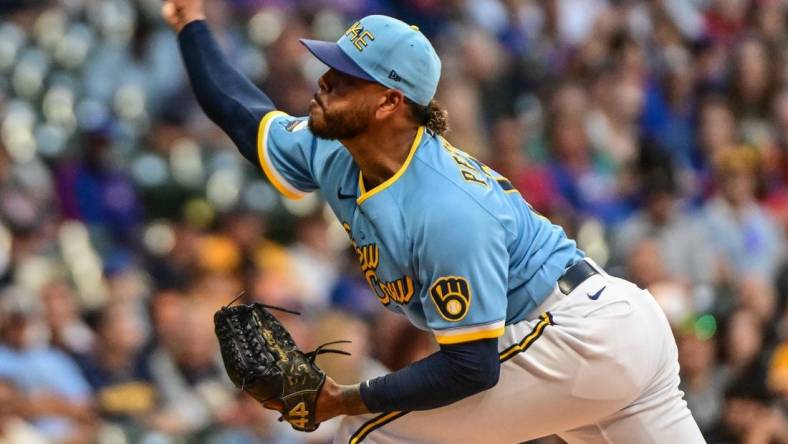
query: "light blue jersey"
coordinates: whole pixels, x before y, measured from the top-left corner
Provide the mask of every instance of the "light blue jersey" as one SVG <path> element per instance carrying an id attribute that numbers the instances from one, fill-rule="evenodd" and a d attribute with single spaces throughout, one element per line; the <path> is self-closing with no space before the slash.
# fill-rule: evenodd
<path id="1" fill-rule="evenodd" d="M 362 174 L 350 154 L 340 142 L 316 138 L 308 128 L 307 118 L 295 118 L 274 110 L 261 120 L 258 138 L 258 156 L 263 169 L 275 187 L 287 197 L 296 199 L 311 191 L 319 189 L 348 233 L 366 279 L 381 303 L 389 309 L 404 314 L 416 327 L 433 331 L 439 344 L 449 344 L 502 336 L 505 326 L 523 320 L 549 295 L 566 268 L 584 256 L 560 228 L 532 210 L 508 180 L 423 127 L 419 129 L 404 163 L 392 177 L 372 189 L 365 189 Z"/>

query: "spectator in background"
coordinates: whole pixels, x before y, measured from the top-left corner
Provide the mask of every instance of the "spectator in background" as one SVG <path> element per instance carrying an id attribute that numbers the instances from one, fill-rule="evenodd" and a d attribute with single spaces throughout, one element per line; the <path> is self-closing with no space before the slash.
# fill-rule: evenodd
<path id="1" fill-rule="evenodd" d="M 42 324 L 37 318 L 35 295 L 20 288 L 11 287 L 4 290 L 0 299 L 0 375 L 14 383 L 29 402 L 28 415 L 32 418 L 36 429 L 48 439 L 56 443 L 90 443 L 95 436 L 95 416 L 92 408 L 93 394 L 76 363 L 60 350 L 50 347 L 45 341 L 46 332 L 41 330 Z"/>
<path id="2" fill-rule="evenodd" d="M 700 337 L 692 327 L 693 322 L 689 322 L 690 328 L 684 328 L 677 337 L 681 378 L 680 390 L 684 391 L 687 404 L 702 432 L 706 437 L 717 426 L 720 416 L 724 389 L 726 381 L 716 365 L 716 339 L 712 337 L 706 338 Z"/>
<path id="3" fill-rule="evenodd" d="M 667 276 L 678 281 L 689 288 L 699 285 L 712 285 L 714 281 L 714 254 L 708 247 L 708 241 L 702 228 L 693 215 L 683 211 L 678 200 L 676 185 L 670 169 L 657 168 L 646 174 L 642 184 L 645 207 L 620 224 L 613 232 L 611 244 L 612 261 L 623 265 L 643 238 L 653 238 L 658 242 L 659 254 Z"/>
<path id="4" fill-rule="evenodd" d="M 766 119 L 770 113 L 771 101 L 776 94 L 775 71 L 771 65 L 775 58 L 763 39 L 751 35 L 739 42 L 735 50 L 734 65 L 731 82 L 733 106 L 741 120 L 740 127 L 745 137 L 744 141 L 757 146 L 759 137 L 768 136 L 769 125 Z"/>
<path id="5" fill-rule="evenodd" d="M 316 329 L 314 342 L 318 344 L 325 343 L 339 339 L 352 341 L 342 349 L 352 354 L 347 357 L 327 357 L 318 359 L 319 366 L 332 378 L 343 383 L 374 378 L 387 373 L 387 369 L 380 363 L 370 357 L 373 347 L 369 340 L 370 336 L 369 325 L 363 320 L 345 312 L 331 311 L 322 316 Z"/>
<path id="6" fill-rule="evenodd" d="M 667 271 L 659 240 L 654 238 L 644 237 L 636 243 L 627 259 L 627 267 L 626 272 L 628 277 L 639 286 L 648 290 L 665 313 L 670 324 L 675 328 L 679 327 L 693 314 L 696 307 L 689 289 L 685 284 L 672 278 Z"/>
<path id="7" fill-rule="evenodd" d="M 185 288 L 196 276 L 200 235 L 200 230 L 187 222 L 182 222 L 173 226 L 173 247 L 161 257 L 153 258 L 148 265 L 148 271 L 158 287 L 162 289 Z"/>
<path id="8" fill-rule="evenodd" d="M 136 311 L 123 304 L 116 303 L 107 306 L 101 312 L 96 331 L 97 337 L 94 349 L 80 357 L 80 365 L 88 381 L 96 394 L 97 409 L 112 423 L 124 428 L 132 440 L 138 439 L 137 419 L 152 412 L 156 405 L 157 399 L 146 357 L 142 353 L 142 348 L 145 343 L 145 328 L 141 320 L 137 318 Z"/>
<path id="9" fill-rule="evenodd" d="M 584 121 L 578 116 L 563 113 L 553 115 L 549 132 L 552 158 L 551 175 L 560 195 L 570 206 L 575 211 L 581 214 L 598 218 L 605 222 L 615 221 L 619 216 L 617 206 L 620 197 L 617 192 L 615 176 L 606 171 L 593 154 L 585 130 Z"/>
<path id="10" fill-rule="evenodd" d="M 82 220 L 91 227 L 102 243 L 102 248 L 109 249 L 114 244 L 129 245 L 137 238 L 133 235 L 140 221 L 140 210 L 136 192 L 127 173 L 116 166 L 109 147 L 111 141 L 109 135 L 103 132 L 84 133 L 85 154 L 81 159 L 61 166 L 57 176 L 59 197 L 64 217 Z"/>
<path id="11" fill-rule="evenodd" d="M 319 308 L 325 308 L 329 303 L 332 284 L 336 279 L 338 274 L 338 265 L 334 259 L 335 252 L 329 242 L 328 223 L 320 210 L 299 220 L 296 229 L 296 241 L 289 249 L 293 271 L 302 288 L 301 301 L 304 305 Z"/>
<path id="12" fill-rule="evenodd" d="M 774 394 L 778 399 L 783 409 L 788 403 L 788 342 L 784 338 L 775 349 L 772 356 L 769 366 L 767 381 L 767 386 L 770 392 Z"/>
<path id="13" fill-rule="evenodd" d="M 715 179 L 713 175 L 713 159 L 717 157 L 719 152 L 737 145 L 738 139 L 735 116 L 727 99 L 721 96 L 711 95 L 702 99 L 698 113 L 698 129 L 697 134 L 698 149 L 697 176 L 689 178 L 693 181 L 685 185 L 685 192 L 698 199 L 705 199 L 712 193 Z"/>
<path id="14" fill-rule="evenodd" d="M 11 266 L 20 267 L 30 259 L 48 250 L 52 237 L 57 225 L 57 211 L 58 205 L 51 173 L 39 159 L 33 159 L 25 163 L 16 162 L 8 153 L 8 149 L 0 139 L 0 218 L 13 235 L 13 261 L 1 270 L 4 274 L 10 271 L 6 267 Z"/>
<path id="15" fill-rule="evenodd" d="M 88 352 L 93 346 L 94 334 L 81 317 L 80 306 L 68 281 L 61 278 L 56 278 L 42 286 L 41 292 L 41 300 L 43 307 L 45 320 L 51 336 L 50 343 L 55 347 L 60 349 L 73 356 Z"/>
<path id="16" fill-rule="evenodd" d="M 724 408 L 721 422 L 712 430 L 708 437 L 710 442 L 717 444 L 736 444 L 741 443 L 764 444 L 788 441 L 788 426 L 785 419 L 773 405 L 773 398 L 766 390 L 761 379 L 756 375 L 744 375 L 726 390 Z"/>
<path id="17" fill-rule="evenodd" d="M 153 352 L 149 363 L 151 374 L 159 396 L 159 409 L 147 417 L 147 426 L 168 436 L 187 439 L 207 430 L 217 421 L 223 411 L 231 408 L 234 401 L 231 386 L 224 372 L 219 356 L 212 326 L 213 307 L 201 301 L 193 299 L 184 299 L 176 315 L 178 330 L 174 332 L 171 342 Z"/>
<path id="18" fill-rule="evenodd" d="M 723 381 L 728 385 L 733 381 L 743 377 L 754 378 L 762 381 L 765 377 L 765 357 L 761 355 L 764 345 L 764 333 L 761 327 L 759 318 L 747 309 L 738 309 L 731 314 L 726 321 L 723 331 L 723 340 L 721 349 L 722 357 L 720 370 L 722 373 Z"/>
<path id="19" fill-rule="evenodd" d="M 264 216 L 254 213 L 245 209 L 239 209 L 229 214 L 222 220 L 223 230 L 234 245 L 238 248 L 240 257 L 238 267 L 240 271 L 246 273 L 254 271 L 256 258 L 258 254 L 262 254 L 262 250 L 270 246 L 271 242 L 266 239 L 266 225 Z"/>
<path id="20" fill-rule="evenodd" d="M 784 250 L 784 238 L 771 216 L 760 206 L 756 199 L 756 182 L 759 169 L 759 161 L 757 153 L 747 147 L 726 148 L 717 153 L 714 159 L 715 177 L 720 184 L 720 188 L 716 196 L 707 202 L 703 211 L 703 226 L 710 241 L 710 246 L 718 259 L 718 272 L 726 281 L 735 281 L 737 275 L 748 273 L 760 273 L 768 279 L 773 279 Z"/>
<path id="21" fill-rule="evenodd" d="M 640 115 L 644 100 L 644 95 L 641 83 L 642 79 L 629 75 L 623 69 L 619 70 L 606 70 L 598 77 L 593 89 L 594 101 L 595 105 L 590 112 L 587 124 L 587 128 L 591 146 L 606 162 L 611 163 L 613 168 L 619 168 L 629 164 L 634 161 L 638 153 L 639 130 L 637 124 L 637 120 Z"/>
<path id="22" fill-rule="evenodd" d="M 29 423 L 22 418 L 21 414 L 27 409 L 23 406 L 27 401 L 12 380 L 4 379 L 0 378 L 0 444 L 48 444 L 49 441 Z"/>
<path id="23" fill-rule="evenodd" d="M 749 0 L 720 0 L 710 4 L 705 14 L 706 24 L 706 32 L 709 37 L 723 44 L 731 44 L 746 31 Z"/>
<path id="24" fill-rule="evenodd" d="M 662 78 L 651 79 L 647 90 L 640 121 L 644 136 L 656 141 L 659 147 L 670 154 L 680 172 L 684 174 L 691 171 L 698 162 L 695 132 L 696 95 L 693 90 L 695 86 L 696 76 L 695 66 L 691 55 L 687 49 L 678 45 L 673 45 L 663 49 L 662 58 L 664 73 Z"/>
<path id="25" fill-rule="evenodd" d="M 761 274 L 756 273 L 741 276 L 736 287 L 738 302 L 741 308 L 745 309 L 755 315 L 763 330 L 768 332 L 773 328 L 775 319 L 777 318 L 777 302 L 776 291 L 773 284 Z"/>
<path id="26" fill-rule="evenodd" d="M 788 148 L 788 87 L 784 87 L 774 98 L 773 113 L 774 113 L 775 127 L 777 131 L 777 141 L 783 149 Z"/>
<path id="27" fill-rule="evenodd" d="M 561 205 L 560 198 L 547 168 L 532 161 L 525 153 L 525 130 L 521 121 L 510 117 L 500 119 L 493 128 L 493 146 L 491 159 L 488 163 L 492 168 L 505 177 L 507 177 L 534 209 L 545 214 L 549 214 Z"/>

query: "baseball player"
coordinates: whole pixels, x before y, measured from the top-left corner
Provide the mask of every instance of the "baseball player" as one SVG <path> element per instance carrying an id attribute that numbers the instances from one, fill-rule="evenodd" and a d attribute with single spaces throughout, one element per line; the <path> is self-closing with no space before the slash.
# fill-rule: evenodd
<path id="1" fill-rule="evenodd" d="M 261 169 L 284 196 L 295 200 L 318 188 L 347 231 L 366 280 L 383 306 L 403 315 L 417 327 L 433 332 L 441 350 L 394 373 L 346 387 L 327 379 L 315 402 L 317 423 L 344 414 L 335 443 L 516 443 L 556 433 L 569 443 L 698 443 L 704 441 L 679 391 L 677 349 L 666 319 L 649 293 L 624 280 L 610 276 L 580 251 L 562 230 L 531 209 L 508 180 L 442 138 L 447 116 L 433 100 L 442 66 L 432 46 L 418 28 L 386 16 L 368 16 L 352 24 L 337 42 L 300 40 L 311 53 L 330 68 L 319 80 L 308 117 L 292 117 L 275 109 L 275 105 L 225 59 L 205 22 L 200 0 L 168 0 L 163 15 L 178 34 L 181 52 L 195 95 L 206 114 L 230 136 L 242 154 Z"/>

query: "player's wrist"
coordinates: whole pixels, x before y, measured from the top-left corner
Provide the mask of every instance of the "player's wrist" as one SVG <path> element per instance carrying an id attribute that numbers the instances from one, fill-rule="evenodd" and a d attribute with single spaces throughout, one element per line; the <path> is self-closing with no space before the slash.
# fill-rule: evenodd
<path id="1" fill-rule="evenodd" d="M 327 377 L 324 385 L 317 399 L 316 422 L 323 422 L 336 416 L 345 415 L 357 415 L 369 412 L 361 397 L 358 384 L 352 385 L 340 385 L 335 383 L 332 379 Z"/>
<path id="2" fill-rule="evenodd" d="M 179 33 L 187 26 L 192 23 L 198 21 L 202 21 L 206 20 L 205 15 L 201 12 L 195 12 L 184 18 L 181 22 L 176 30 Z"/>

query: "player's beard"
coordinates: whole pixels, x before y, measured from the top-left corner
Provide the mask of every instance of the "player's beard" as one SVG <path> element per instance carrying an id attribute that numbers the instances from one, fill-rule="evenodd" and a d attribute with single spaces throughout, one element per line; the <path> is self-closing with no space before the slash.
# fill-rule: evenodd
<path id="1" fill-rule="evenodd" d="M 330 111 L 321 107 L 322 113 L 320 117 L 316 118 L 310 115 L 308 125 L 313 134 L 324 139 L 335 140 L 350 139 L 364 132 L 368 127 L 368 113 L 362 107 L 352 108 L 342 111 Z"/>

